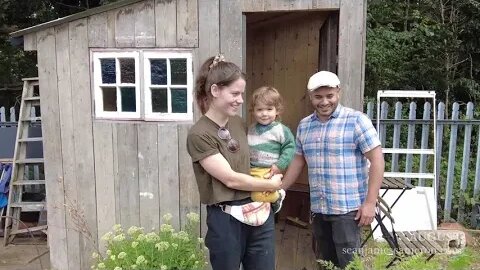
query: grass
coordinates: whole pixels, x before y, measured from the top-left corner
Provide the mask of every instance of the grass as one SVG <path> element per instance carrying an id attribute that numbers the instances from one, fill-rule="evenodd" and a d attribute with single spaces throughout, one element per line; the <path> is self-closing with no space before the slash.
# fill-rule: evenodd
<path id="1" fill-rule="evenodd" d="M 474 244 L 465 248 L 462 253 L 456 255 L 446 254 L 437 254 L 430 260 L 426 262 L 427 256 L 423 254 L 419 254 L 412 256 L 404 257 L 388 269 L 395 270 L 417 270 L 415 269 L 447 270 L 480 269 L 480 234 L 475 236 L 475 240 Z M 385 269 L 386 267 L 393 258 L 393 253 L 386 242 L 375 241 L 371 238 L 363 248 L 361 254 L 355 258 L 353 262 L 348 265 L 345 269 L 352 270 L 370 270 Z M 336 270 L 335 266 L 329 262 L 319 261 L 319 269 Z"/>

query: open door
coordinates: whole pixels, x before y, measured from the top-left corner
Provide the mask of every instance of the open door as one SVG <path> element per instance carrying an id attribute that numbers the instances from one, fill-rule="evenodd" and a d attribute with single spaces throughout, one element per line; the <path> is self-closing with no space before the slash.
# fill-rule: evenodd
<path id="1" fill-rule="evenodd" d="M 337 66 L 338 12 L 333 11 L 299 12 L 274 12 L 246 13 L 247 28 L 246 53 L 247 92 L 246 119 L 249 125 L 255 120 L 249 110 L 252 91 L 261 86 L 270 85 L 278 89 L 285 101 L 285 110 L 281 117 L 281 122 L 290 128 L 294 136 L 300 120 L 313 112 L 306 88 L 308 78 L 320 69 L 336 72 Z M 292 188 L 287 191 L 287 197 L 279 216 L 281 220 L 288 216 L 297 217 L 306 222 L 309 220 L 310 206 L 307 171 L 305 169 Z"/>

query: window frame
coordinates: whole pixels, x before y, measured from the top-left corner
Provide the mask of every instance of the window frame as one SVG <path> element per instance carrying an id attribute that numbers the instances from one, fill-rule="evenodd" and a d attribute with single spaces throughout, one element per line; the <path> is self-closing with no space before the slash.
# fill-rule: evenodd
<path id="1" fill-rule="evenodd" d="M 91 54 L 93 101 L 94 105 L 95 119 L 108 120 L 127 120 L 150 121 L 192 121 L 194 112 L 193 103 L 193 50 L 179 49 L 131 49 L 92 49 Z M 167 59 L 167 85 L 151 85 L 151 78 L 150 59 Z M 171 85 L 170 63 L 170 59 L 186 59 L 187 85 Z M 150 87 L 157 88 L 167 88 L 167 104 L 169 112 L 165 113 L 153 112 Z M 171 88 L 186 88 L 187 92 L 187 113 L 172 113 Z M 122 58 L 135 58 L 135 84 L 120 83 L 121 75 L 119 60 Z M 120 87 L 129 87 L 135 87 L 136 106 L 137 112 L 121 112 L 121 98 Z M 102 81 L 102 71 L 100 59 L 114 58 L 116 62 L 116 84 L 104 84 Z M 117 101 L 117 111 L 113 112 L 103 110 L 103 92 L 102 87 L 110 87 L 116 87 Z"/>
<path id="2" fill-rule="evenodd" d="M 95 117 L 99 119 L 140 119 L 142 110 L 141 105 L 141 98 L 140 73 L 139 69 L 140 65 L 140 56 L 138 51 L 127 50 L 129 51 L 106 52 L 108 51 L 94 51 L 92 56 L 93 60 L 94 93 Z M 121 112 L 121 87 L 135 87 L 135 96 L 136 100 L 135 104 L 136 108 L 136 112 Z M 135 83 L 121 83 L 121 73 L 119 60 L 123 58 L 134 58 L 135 66 Z M 114 58 L 115 62 L 116 84 L 104 84 L 102 80 L 101 67 L 100 59 L 105 59 L 108 58 Z M 103 108 L 103 94 L 102 87 L 116 87 L 116 101 L 117 111 L 105 111 Z"/>
<path id="3" fill-rule="evenodd" d="M 193 119 L 193 68 L 192 53 L 185 51 L 165 51 L 162 53 L 158 53 L 158 51 L 144 51 L 142 59 L 144 65 L 143 70 L 151 71 L 150 59 L 167 59 L 167 85 L 151 85 L 151 73 L 144 72 L 144 119 L 147 121 L 155 121 L 159 120 L 164 121 L 189 121 Z M 186 59 L 186 66 L 187 84 L 183 85 L 175 85 L 171 84 L 171 70 L 170 59 L 180 59 Z M 172 113 L 171 88 L 186 88 L 187 92 L 187 113 Z M 168 111 L 167 113 L 153 112 L 151 94 L 150 88 L 167 88 L 167 105 Z"/>

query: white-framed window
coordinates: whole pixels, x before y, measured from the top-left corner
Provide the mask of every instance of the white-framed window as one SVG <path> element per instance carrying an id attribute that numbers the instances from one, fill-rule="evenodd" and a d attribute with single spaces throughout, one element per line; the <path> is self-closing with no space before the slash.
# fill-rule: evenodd
<path id="1" fill-rule="evenodd" d="M 149 72 L 144 72 L 145 92 L 145 120 L 189 120 L 193 118 L 193 82 L 192 57 L 190 53 L 174 52 L 158 54 L 157 52 L 145 52 L 143 57 L 144 61 L 144 70 Z"/>
<path id="2" fill-rule="evenodd" d="M 139 119 L 141 115 L 140 112 L 140 90 L 139 52 L 131 51 L 123 52 L 97 52 L 93 54 L 93 66 L 95 107 L 95 114 L 97 118 L 126 119 Z"/>
<path id="3" fill-rule="evenodd" d="M 179 50 L 144 50 L 126 49 L 126 50 L 104 51 L 92 51 L 95 116 L 98 119 L 135 120 L 156 121 L 185 121 L 193 119 L 193 79 L 192 56 L 191 51 Z"/>

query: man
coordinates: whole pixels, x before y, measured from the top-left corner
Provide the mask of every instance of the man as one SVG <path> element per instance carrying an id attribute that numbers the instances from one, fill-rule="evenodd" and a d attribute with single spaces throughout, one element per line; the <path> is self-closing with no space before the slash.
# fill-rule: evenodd
<path id="1" fill-rule="evenodd" d="M 384 160 L 379 140 L 376 131 L 368 117 L 361 112 L 339 105 L 340 91 L 340 82 L 336 74 L 326 71 L 321 71 L 310 77 L 307 87 L 312 105 L 315 109 L 314 113 L 301 120 L 298 126 L 296 140 L 296 154 L 283 179 L 282 188 L 286 189 L 293 184 L 300 174 L 303 168 L 307 163 L 310 189 L 311 210 L 313 219 L 313 229 L 318 259 L 330 261 L 339 267 L 344 268 L 353 259 L 355 251 L 360 247 L 360 227 L 371 223 L 374 219 L 376 202 L 384 171 Z"/>

